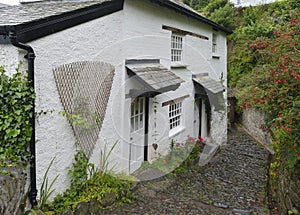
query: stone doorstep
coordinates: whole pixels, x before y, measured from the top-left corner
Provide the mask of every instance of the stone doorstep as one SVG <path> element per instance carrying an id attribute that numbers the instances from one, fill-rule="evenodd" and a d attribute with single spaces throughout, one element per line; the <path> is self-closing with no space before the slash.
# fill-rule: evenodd
<path id="1" fill-rule="evenodd" d="M 200 155 L 199 164 L 201 166 L 203 166 L 207 164 L 213 157 L 218 150 L 220 146 L 216 144 L 206 143 L 203 151 Z"/>

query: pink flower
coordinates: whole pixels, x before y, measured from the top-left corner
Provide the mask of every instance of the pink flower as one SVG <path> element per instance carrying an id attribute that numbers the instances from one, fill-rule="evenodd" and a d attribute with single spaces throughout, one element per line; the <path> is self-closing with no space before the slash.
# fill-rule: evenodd
<path id="1" fill-rule="evenodd" d="M 260 105 L 261 104 L 264 104 L 265 102 L 265 101 L 261 99 L 262 100 L 259 100 Z"/>

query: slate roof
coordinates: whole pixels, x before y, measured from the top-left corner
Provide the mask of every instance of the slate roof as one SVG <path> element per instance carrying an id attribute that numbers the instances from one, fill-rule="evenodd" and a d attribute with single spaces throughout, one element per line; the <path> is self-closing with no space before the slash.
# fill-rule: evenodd
<path id="1" fill-rule="evenodd" d="M 27 42 L 59 31 L 106 15 L 123 9 L 124 4 L 124 0 L 47 0 L 49 1 L 36 2 L 4 7 L 0 7 L 0 35 L 8 35 L 9 31 L 19 32 L 18 37 L 19 41 L 23 42 Z M 196 11 L 184 4 L 179 0 L 147 0 L 165 7 L 209 25 L 216 29 L 223 31 L 227 33 L 231 33 L 230 31 L 206 18 Z M 0 38 L 0 44 L 6 38 Z"/>
<path id="2" fill-rule="evenodd" d="M 208 77 L 209 76 L 204 76 L 198 75 L 193 77 L 193 81 L 202 86 L 206 89 L 210 91 L 211 93 L 216 94 L 224 91 L 224 87 L 221 83 L 221 82 L 215 80 Z"/>
<path id="3" fill-rule="evenodd" d="M 65 0 L 55 1 L 47 1 L 28 3 L 19 5 L 0 8 L 0 43 L 9 43 L 9 38 L 6 36 L 11 32 L 16 32 L 17 37 L 20 42 L 26 42 L 34 40 L 54 33 L 104 16 L 122 10 L 124 4 L 124 0 Z"/>
<path id="4" fill-rule="evenodd" d="M 110 2 L 114 0 L 88 0 L 75 1 L 69 0 L 71 1 L 53 1 L 37 2 L 29 3 L 1 8 L 0 9 L 0 25 L 15 25 L 22 24 L 43 19 L 48 17 L 55 16 L 63 14 L 67 12 L 73 11 L 95 5 L 98 5 L 104 2 Z"/>
<path id="5" fill-rule="evenodd" d="M 182 82 L 184 82 L 181 78 L 175 75 L 175 74 L 159 63 L 159 60 L 156 60 L 149 59 L 145 60 L 128 60 L 126 61 L 126 65 L 127 71 L 130 76 L 134 76 L 135 75 L 142 84 L 146 87 L 149 92 L 157 92 L 161 93 L 177 89 Z"/>
<path id="6" fill-rule="evenodd" d="M 9 5 L 1 3 L 0 4 L 0 9 L 1 7 L 5 7 L 9 6 Z"/>

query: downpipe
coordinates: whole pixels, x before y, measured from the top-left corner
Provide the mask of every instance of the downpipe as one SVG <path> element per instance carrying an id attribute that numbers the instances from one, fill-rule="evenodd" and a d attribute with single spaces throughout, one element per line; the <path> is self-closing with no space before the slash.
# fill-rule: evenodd
<path id="1" fill-rule="evenodd" d="M 30 147 L 29 145 L 31 155 L 30 166 L 30 185 L 29 198 L 32 208 L 36 206 L 37 206 L 37 202 L 36 197 L 37 197 L 36 178 L 36 159 L 35 138 L 35 100 L 32 105 L 33 105 L 31 110 L 32 114 L 30 121 L 32 128 L 32 133 L 30 143 Z M 34 90 L 34 63 L 35 55 L 34 51 L 32 47 L 26 44 L 19 42 L 17 36 L 16 32 L 10 30 L 9 35 L 10 41 L 12 45 L 16 47 L 24 50 L 28 52 L 27 53 L 23 58 L 27 59 L 28 65 L 28 78 L 29 84 Z"/>

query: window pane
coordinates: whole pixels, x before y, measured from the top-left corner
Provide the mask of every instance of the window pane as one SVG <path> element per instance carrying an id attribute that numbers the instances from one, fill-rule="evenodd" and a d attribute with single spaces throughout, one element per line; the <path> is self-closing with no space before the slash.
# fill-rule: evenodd
<path id="1" fill-rule="evenodd" d="M 134 130 L 134 118 L 131 118 L 131 132 L 135 131 Z"/>
<path id="2" fill-rule="evenodd" d="M 143 128 L 143 115 L 141 113 L 139 123 L 139 128 Z"/>
<path id="3" fill-rule="evenodd" d="M 135 115 L 134 114 L 134 105 L 131 105 L 131 116 Z"/>
<path id="4" fill-rule="evenodd" d="M 140 113 L 144 112 L 143 111 L 143 99 L 140 99 Z"/>
<path id="5" fill-rule="evenodd" d="M 134 117 L 135 121 L 135 126 L 134 124 L 135 127 L 134 128 L 136 132 L 139 128 L 138 125 L 139 127 L 138 121 L 138 117 Z"/>
<path id="6" fill-rule="evenodd" d="M 176 62 L 181 61 L 182 50 L 183 46 L 183 40 L 182 36 L 178 35 L 172 35 L 171 38 L 171 60 L 172 62 Z"/>

